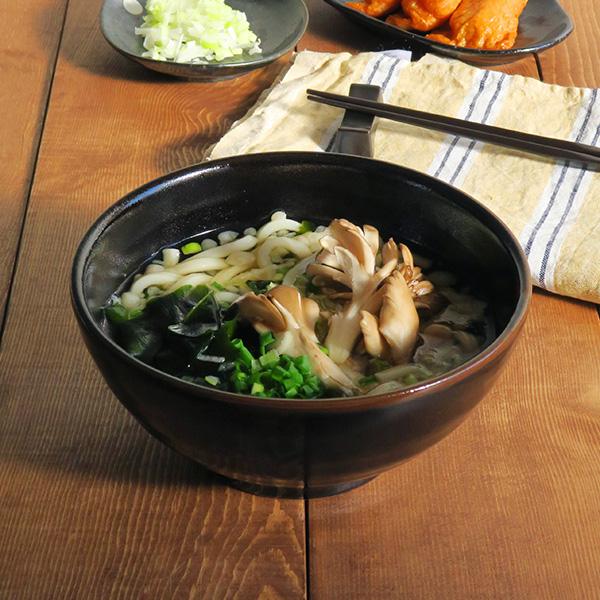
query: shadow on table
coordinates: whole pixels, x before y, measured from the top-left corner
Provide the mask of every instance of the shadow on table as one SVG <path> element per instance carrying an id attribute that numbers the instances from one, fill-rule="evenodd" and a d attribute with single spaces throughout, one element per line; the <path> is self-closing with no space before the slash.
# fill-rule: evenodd
<path id="1" fill-rule="evenodd" d="M 110 392 L 97 374 L 88 368 L 71 376 L 63 374 L 60 397 L 46 399 L 45 408 L 26 414 L 21 414 L 9 453 L 16 461 L 29 463 L 34 470 L 55 471 L 63 476 L 80 479 L 116 481 L 161 488 L 180 487 L 224 487 L 221 479 L 200 465 L 180 455 L 155 439 L 143 429 Z M 42 390 L 40 385 L 32 385 L 31 394 L 25 393 L 19 402 L 36 404 L 48 389 Z"/>
<path id="2" fill-rule="evenodd" d="M 86 70 L 95 75 L 116 79 L 157 83 L 173 83 L 186 80 L 181 80 L 148 70 L 137 63 L 123 56 L 113 49 L 104 38 L 100 30 L 98 14 L 85 7 L 85 2 L 78 6 L 71 3 L 68 7 L 68 13 L 61 41 L 57 67 L 59 67 L 61 61 L 66 60 L 73 66 Z M 48 23 L 56 21 L 56 9 L 49 6 L 39 10 L 37 14 L 37 25 L 41 34 L 39 39 L 45 39 Z M 93 22 L 89 22 L 92 16 Z M 83 11 L 81 15 L 76 14 Z"/>

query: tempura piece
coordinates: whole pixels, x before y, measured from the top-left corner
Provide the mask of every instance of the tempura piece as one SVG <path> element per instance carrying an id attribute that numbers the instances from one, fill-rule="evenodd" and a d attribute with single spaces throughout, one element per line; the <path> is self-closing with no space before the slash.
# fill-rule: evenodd
<path id="1" fill-rule="evenodd" d="M 411 29 L 421 31 L 429 31 L 445 23 L 460 4 L 461 0 L 402 0 L 401 5 L 404 14 L 400 13 L 390 15 L 386 20 L 386 22 L 395 26 L 406 29 Z"/>
<path id="2" fill-rule="evenodd" d="M 401 0 L 367 0 L 364 2 L 349 2 L 345 5 L 373 17 L 383 17 L 401 8 Z"/>
<path id="3" fill-rule="evenodd" d="M 519 18 L 527 4 L 527 0 L 463 0 L 450 19 L 451 38 L 440 34 L 430 34 L 427 38 L 440 42 L 462 47 L 495 50 L 505 50 L 513 47 L 517 34 Z"/>

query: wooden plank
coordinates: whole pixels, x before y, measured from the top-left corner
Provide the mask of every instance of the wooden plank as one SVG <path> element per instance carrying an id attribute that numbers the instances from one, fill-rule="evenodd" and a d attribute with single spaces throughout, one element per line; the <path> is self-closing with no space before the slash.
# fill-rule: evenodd
<path id="1" fill-rule="evenodd" d="M 151 73 L 119 56 L 102 40 L 97 23 L 101 0 L 71 0 L 30 205 L 0 360 L 0 592 L 2 598 L 304 598 L 305 592 L 304 521 L 303 502 L 260 498 L 229 489 L 200 468 L 179 457 L 148 436 L 120 406 L 101 379 L 84 348 L 71 315 L 68 284 L 71 259 L 80 237 L 99 213 L 129 189 L 153 177 L 200 160 L 206 147 L 221 135 L 233 119 L 239 118 L 280 70 L 282 63 L 234 81 L 208 85 L 179 81 Z"/>
<path id="2" fill-rule="evenodd" d="M 23 0 L 19 2 L 7 2 L 3 7 L 3 15 L 6 25 L 3 35 L 3 55 L 0 67 L 0 143 L 0 203 L 2 207 L 2 217 L 0 221 L 0 337 L 2 333 L 3 317 L 11 280 L 18 243 L 38 147 L 41 128 L 44 117 L 67 0 Z"/>
<path id="3" fill-rule="evenodd" d="M 600 557 L 597 553 L 600 479 L 595 466 L 600 458 L 598 408 L 600 392 L 600 328 L 595 308 L 537 291 L 522 340 L 495 389 L 458 431 L 419 457 L 378 478 L 373 483 L 345 495 L 310 502 L 309 535 L 310 595 L 316 598 L 464 598 L 589 597 L 600 585 Z M 311 27 L 303 43 L 311 49 L 329 51 L 357 49 L 378 50 L 374 37 L 348 22 L 319 0 L 311 0 Z M 598 84 L 599 78 L 582 77 L 578 54 L 569 60 L 555 61 L 554 72 L 543 62 L 545 80 L 571 83 L 568 68 L 579 84 Z M 538 73 L 533 57 L 500 68 L 505 72 L 537 77 Z M 585 26 L 585 39 L 575 46 L 582 56 L 598 42 L 591 40 L 598 9 L 594 11 Z M 587 66 L 598 52 L 592 51 L 583 63 Z M 591 8 L 592 1 L 579 0 L 579 4 Z"/>
<path id="4" fill-rule="evenodd" d="M 598 36 L 598 31 L 600 27 L 600 6 L 596 0 L 560 0 L 563 7 L 570 15 L 576 27 L 572 35 L 563 43 L 548 51 L 541 54 L 540 59 L 544 80 L 562 85 L 571 85 L 593 87 L 600 87 L 600 66 L 597 59 L 600 54 L 600 40 Z"/>
<path id="5" fill-rule="evenodd" d="M 310 19 L 307 32 L 298 45 L 298 50 L 311 50 L 323 52 L 338 52 L 345 51 L 353 53 L 364 51 L 378 51 L 391 48 L 403 48 L 402 42 L 395 40 L 384 40 L 366 28 L 351 21 L 323 0 L 305 0 L 310 12 Z M 497 70 L 538 78 L 539 73 L 533 56 L 529 56 L 509 66 L 492 67 Z"/>
<path id="6" fill-rule="evenodd" d="M 600 386 L 600 327 L 593 308 L 537 292 L 523 336 L 494 390 L 456 432 L 414 460 L 391 471 L 366 486 L 342 496 L 314 501 L 310 505 L 309 547 L 311 595 L 315 598 L 377 598 L 591 598 L 600 587 L 600 555 L 597 550 L 600 533 L 600 444 L 599 394 Z"/>

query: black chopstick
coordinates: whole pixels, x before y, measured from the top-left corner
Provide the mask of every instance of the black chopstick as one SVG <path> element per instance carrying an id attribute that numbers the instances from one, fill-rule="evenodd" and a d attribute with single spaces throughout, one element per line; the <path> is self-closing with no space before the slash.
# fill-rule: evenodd
<path id="1" fill-rule="evenodd" d="M 583 144 L 520 132 L 498 127 L 463 120 L 363 99 L 326 92 L 309 89 L 307 91 L 309 100 L 336 107 L 363 112 L 380 117 L 430 129 L 457 136 L 466 137 L 488 143 L 568 161 L 575 161 L 589 166 L 600 167 L 600 148 Z"/>

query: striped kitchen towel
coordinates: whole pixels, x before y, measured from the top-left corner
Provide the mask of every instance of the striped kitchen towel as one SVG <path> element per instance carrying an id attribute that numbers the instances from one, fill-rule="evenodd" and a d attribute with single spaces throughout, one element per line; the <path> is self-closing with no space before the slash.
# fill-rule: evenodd
<path id="1" fill-rule="evenodd" d="M 598 90 L 548 85 L 532 79 L 483 70 L 431 55 L 411 64 L 409 54 L 401 51 L 357 54 L 327 54 L 306 51 L 298 54 L 285 76 L 212 149 L 210 158 L 265 151 L 294 150 L 324 151 L 329 148 L 342 116 L 340 110 L 306 101 L 306 88 L 347 93 L 351 83 L 362 82 L 382 85 L 384 101 L 403 106 L 547 136 L 598 145 L 600 133 L 600 102 Z M 520 241 L 527 256 L 536 285 L 561 294 L 600 303 L 600 174 L 553 160 L 384 120 L 376 120 L 373 142 L 375 158 L 403 165 L 432 175 L 460 188 L 483 203 L 506 223 Z"/>

